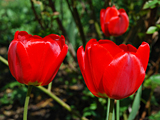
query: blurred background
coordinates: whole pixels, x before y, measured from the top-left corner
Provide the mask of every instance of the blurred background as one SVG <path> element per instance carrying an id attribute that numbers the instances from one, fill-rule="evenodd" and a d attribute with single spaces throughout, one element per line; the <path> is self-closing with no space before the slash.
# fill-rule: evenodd
<path id="1" fill-rule="evenodd" d="M 160 0 L 115 0 L 111 2 L 118 8 L 124 8 L 129 16 L 129 27 L 126 33 L 118 37 L 105 37 L 102 32 L 100 26 L 100 10 L 109 6 L 111 1 L 109 0 L 35 0 L 0 0 L 0 55 L 6 59 L 7 59 L 7 52 L 9 44 L 14 39 L 14 34 L 17 30 L 22 31 L 27 31 L 29 34 L 36 35 L 43 37 L 50 34 L 64 35 L 67 43 L 69 47 L 69 51 L 54 80 L 52 86 L 52 92 L 69 105 L 79 114 L 91 120 L 96 120 L 98 119 L 105 120 L 107 105 L 107 99 L 99 98 L 93 96 L 88 89 L 85 84 L 79 68 L 76 57 L 76 52 L 79 46 L 84 45 L 92 38 L 96 38 L 97 40 L 104 39 L 108 39 L 112 40 L 117 44 L 131 44 L 137 47 L 144 41 L 149 42 L 151 50 L 150 58 L 146 73 L 146 77 L 142 86 L 142 92 L 139 96 L 139 103 L 136 104 L 139 109 L 131 112 L 135 112 L 135 120 L 160 120 Z M 8 68 L 4 63 L 0 62 L 0 120 L 21 120 L 23 116 L 23 106 L 27 90 L 27 86 L 19 83 L 12 77 Z M 75 115 L 69 112 L 55 101 L 37 88 L 33 88 L 30 101 L 28 115 L 28 120 L 80 120 Z M 127 120 L 126 117 L 130 115 L 135 97 L 136 94 L 127 98 L 120 100 L 120 112 L 121 120 Z"/>

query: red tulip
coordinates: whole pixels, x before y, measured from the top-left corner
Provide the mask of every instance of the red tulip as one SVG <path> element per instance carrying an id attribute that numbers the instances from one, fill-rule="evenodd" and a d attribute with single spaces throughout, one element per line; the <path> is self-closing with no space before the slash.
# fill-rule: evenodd
<path id="1" fill-rule="evenodd" d="M 32 85 L 41 86 L 49 84 L 53 79 L 58 71 L 59 68 L 66 55 L 68 50 L 68 46 L 65 43 L 65 39 L 62 35 L 61 37 L 57 35 L 53 34 L 51 34 L 43 38 L 40 37 L 36 35 L 33 36 L 24 31 L 17 31 L 15 34 L 14 39 L 10 44 L 8 52 L 8 56 L 9 68 L 13 77 L 19 82 L 28 85 Z"/>
<path id="2" fill-rule="evenodd" d="M 108 97 L 114 99 L 122 99 L 127 97 L 135 93 L 142 83 L 145 77 L 145 70 L 146 70 L 149 58 L 150 49 L 148 43 L 144 42 L 140 45 L 138 49 L 137 49 L 133 46 L 129 44 L 127 45 L 122 44 L 118 46 L 113 42 L 109 40 L 101 40 L 97 42 L 96 39 L 91 39 L 87 44 L 84 52 L 83 46 L 80 46 L 78 50 L 77 51 L 77 57 L 79 66 L 86 84 L 88 88 L 93 94 L 94 95 L 98 97 Z"/>
<path id="3" fill-rule="evenodd" d="M 106 36 L 119 36 L 126 32 L 127 29 L 129 25 L 129 19 L 124 9 L 121 9 L 117 10 L 115 6 L 111 7 L 107 7 L 106 9 L 101 9 L 100 14 L 100 20 L 101 28 L 103 32 Z"/>

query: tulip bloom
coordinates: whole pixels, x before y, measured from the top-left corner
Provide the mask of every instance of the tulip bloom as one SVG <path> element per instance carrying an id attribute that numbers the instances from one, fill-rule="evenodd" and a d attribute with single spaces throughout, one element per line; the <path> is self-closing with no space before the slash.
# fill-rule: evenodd
<path id="1" fill-rule="evenodd" d="M 17 31 L 15 34 L 14 39 L 10 44 L 8 52 L 8 58 L 9 68 L 13 77 L 19 82 L 28 85 L 34 85 L 39 86 L 48 85 L 53 79 L 58 71 L 59 68 L 66 55 L 68 50 L 68 46 L 65 43 L 65 39 L 62 35 L 61 37 L 57 35 L 53 34 L 51 34 L 43 38 L 39 36 L 35 35 L 33 36 L 24 31 Z"/>
<path id="2" fill-rule="evenodd" d="M 133 46 L 129 44 L 127 45 L 122 44 L 118 46 L 113 42 L 109 40 L 99 40 L 97 43 L 96 39 L 92 39 L 86 44 L 85 51 L 84 50 L 83 46 L 80 46 L 77 51 L 77 57 L 79 66 L 84 79 L 86 84 L 88 88 L 92 93 L 95 96 L 104 98 L 107 97 L 114 99 L 122 99 L 127 97 L 131 95 L 136 92 L 142 83 L 145 77 L 145 70 L 146 70 L 149 58 L 150 48 L 148 44 L 149 43 L 144 42 L 140 45 L 138 49 L 137 49 Z"/>
<path id="3" fill-rule="evenodd" d="M 121 9 L 117 10 L 115 6 L 111 7 L 107 7 L 106 9 L 101 9 L 100 14 L 100 20 L 101 28 L 103 32 L 106 36 L 119 36 L 126 32 L 127 29 L 129 25 L 129 19 L 124 9 Z"/>

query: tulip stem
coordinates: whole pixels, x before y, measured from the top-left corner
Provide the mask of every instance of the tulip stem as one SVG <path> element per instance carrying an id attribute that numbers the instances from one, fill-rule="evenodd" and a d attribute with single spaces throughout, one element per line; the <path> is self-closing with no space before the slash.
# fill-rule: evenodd
<path id="1" fill-rule="evenodd" d="M 36 87 L 48 95 L 52 98 L 62 106 L 70 112 L 77 116 L 78 117 L 82 120 L 89 120 L 87 118 L 83 117 L 81 117 L 75 110 L 71 110 L 73 109 L 67 104 L 63 101 L 50 91 L 49 91 L 45 88 L 41 86 L 36 86 Z"/>
<path id="2" fill-rule="evenodd" d="M 110 102 L 110 98 L 108 98 L 107 103 L 107 111 L 106 116 L 106 120 L 108 120 L 109 112 Z"/>
<path id="3" fill-rule="evenodd" d="M 50 92 L 52 87 L 52 83 L 51 81 L 48 85 L 48 89 Z"/>
<path id="4" fill-rule="evenodd" d="M 114 103 L 114 99 L 110 99 L 110 103 L 109 114 L 108 120 L 112 120 L 113 114 Z"/>
<path id="5" fill-rule="evenodd" d="M 119 120 L 119 112 L 120 102 L 121 101 L 117 100 L 116 105 L 116 120 Z"/>
<path id="6" fill-rule="evenodd" d="M 0 61 L 1 61 L 8 66 L 8 61 L 1 56 L 0 57 Z"/>
<path id="7" fill-rule="evenodd" d="M 28 108 L 29 101 L 31 92 L 33 86 L 31 84 L 30 86 L 29 84 L 28 89 L 26 96 L 24 107 L 23 120 L 27 120 L 27 116 Z"/>
<path id="8" fill-rule="evenodd" d="M 61 105 L 69 111 L 71 112 L 71 107 L 60 99 L 50 91 L 49 91 L 45 88 L 41 86 L 37 86 L 37 88 L 41 90 L 45 93 L 47 94 Z"/>

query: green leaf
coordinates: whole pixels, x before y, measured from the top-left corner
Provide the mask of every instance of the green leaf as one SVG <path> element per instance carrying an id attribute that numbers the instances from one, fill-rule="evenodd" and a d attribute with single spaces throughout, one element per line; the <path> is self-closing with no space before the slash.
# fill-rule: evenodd
<path id="1" fill-rule="evenodd" d="M 95 110 L 97 107 L 96 103 L 92 103 L 89 108 L 92 110 Z"/>
<path id="2" fill-rule="evenodd" d="M 156 26 L 152 26 L 150 27 L 149 27 L 146 33 L 148 34 L 152 34 L 157 31 L 158 31 L 158 28 Z"/>
<path id="3" fill-rule="evenodd" d="M 160 24 L 156 24 L 156 26 L 159 30 L 160 28 Z"/>
<path id="4" fill-rule="evenodd" d="M 158 101 L 154 95 L 152 95 L 151 98 L 151 103 L 152 105 L 159 106 L 158 102 L 156 101 Z"/>
<path id="5" fill-rule="evenodd" d="M 160 118 L 160 110 L 159 112 L 155 114 L 148 117 L 150 120 L 159 120 Z"/>
<path id="6" fill-rule="evenodd" d="M 143 87 L 151 87 L 153 91 L 159 84 L 160 87 L 160 74 L 155 74 L 157 75 L 153 75 L 145 80 L 143 85 L 145 86 Z"/>
<path id="7" fill-rule="evenodd" d="M 156 7 L 156 3 L 157 4 L 160 2 L 157 0 L 152 0 L 154 1 L 149 1 L 144 4 L 143 9 L 145 9 L 152 8 L 152 9 Z"/>
<path id="8" fill-rule="evenodd" d="M 135 117 L 139 109 L 141 96 L 142 92 L 142 86 L 140 86 L 140 88 L 138 90 L 136 95 L 132 106 L 132 110 L 130 114 L 129 115 L 128 120 L 133 120 Z"/>
<path id="9" fill-rule="evenodd" d="M 158 85 L 160 85 L 160 74 L 155 74 L 157 75 L 152 75 L 150 78 L 151 82 L 156 83 Z"/>

